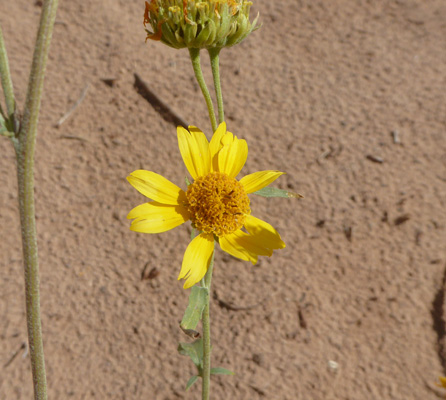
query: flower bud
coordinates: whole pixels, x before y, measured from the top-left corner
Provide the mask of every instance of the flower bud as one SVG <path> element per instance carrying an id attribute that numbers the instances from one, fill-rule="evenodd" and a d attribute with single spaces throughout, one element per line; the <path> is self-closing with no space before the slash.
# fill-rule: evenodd
<path id="1" fill-rule="evenodd" d="M 207 48 L 205 49 L 228 47 L 239 43 L 244 39 L 254 30 L 258 28 L 257 23 L 258 16 L 251 24 L 249 18 L 249 13 L 252 2 L 244 0 L 209 0 L 205 1 L 191 0 L 150 0 L 150 3 L 145 1 L 144 25 L 150 24 L 153 32 L 147 29 L 147 39 L 158 40 L 174 48 Z"/>

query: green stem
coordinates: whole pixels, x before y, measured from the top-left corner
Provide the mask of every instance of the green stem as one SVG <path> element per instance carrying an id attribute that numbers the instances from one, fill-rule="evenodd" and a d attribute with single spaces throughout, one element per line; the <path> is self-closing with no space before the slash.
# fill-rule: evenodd
<path id="1" fill-rule="evenodd" d="M 43 4 L 39 28 L 36 41 L 26 99 L 22 126 L 15 146 L 16 150 L 20 214 L 21 224 L 25 279 L 26 313 L 29 345 L 33 379 L 35 400 L 47 400 L 47 387 L 41 326 L 40 305 L 38 255 L 36 233 L 34 195 L 34 158 L 38 119 L 43 88 L 45 70 L 57 8 L 58 0 L 45 0 Z"/>
<path id="2" fill-rule="evenodd" d="M 200 56 L 200 49 L 194 48 L 190 48 L 189 51 L 192 64 L 197 81 L 200 87 L 207 105 L 208 110 L 213 132 L 215 132 L 217 128 L 217 124 L 213 105 L 211 97 L 209 91 L 205 82 L 203 74 L 201 69 Z"/>
<path id="3" fill-rule="evenodd" d="M 225 122 L 224 113 L 223 97 L 222 94 L 220 77 L 219 64 L 219 58 L 220 48 L 214 48 L 208 50 L 210 58 L 212 71 L 213 75 L 214 84 L 218 106 L 219 123 Z"/>
<path id="4" fill-rule="evenodd" d="M 214 261 L 215 249 L 210 262 L 208 270 L 203 280 L 204 285 L 208 290 L 207 302 L 202 315 L 203 341 L 203 355 L 202 390 L 202 400 L 209 400 L 210 386 L 211 355 L 210 327 L 210 296 L 211 284 Z M 215 245 L 218 243 L 214 243 Z"/>
<path id="5" fill-rule="evenodd" d="M 0 73 L 1 81 L 5 98 L 7 115 L 6 117 L 9 119 L 13 119 L 15 110 L 15 104 L 12 81 L 9 68 L 9 65 L 6 48 L 3 37 L 1 26 L 0 27 Z"/>

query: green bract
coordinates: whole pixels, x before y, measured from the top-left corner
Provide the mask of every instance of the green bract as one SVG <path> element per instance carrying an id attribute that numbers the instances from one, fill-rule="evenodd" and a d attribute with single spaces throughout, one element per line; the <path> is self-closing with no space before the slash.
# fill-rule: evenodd
<path id="1" fill-rule="evenodd" d="M 258 17 L 251 23 L 249 19 L 249 13 L 252 2 L 244 0 L 210 0 L 206 1 L 184 0 L 151 0 L 149 4 L 146 0 L 146 6 L 144 16 L 144 25 L 150 24 L 153 32 L 147 29 L 147 39 L 158 40 L 174 48 L 220 48 L 232 46 L 239 43 L 251 33 L 256 27 Z"/>

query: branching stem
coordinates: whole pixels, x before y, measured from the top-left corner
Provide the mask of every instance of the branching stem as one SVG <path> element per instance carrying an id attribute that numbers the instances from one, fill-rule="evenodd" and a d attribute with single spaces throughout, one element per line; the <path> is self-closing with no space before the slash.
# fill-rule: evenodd
<path id="1" fill-rule="evenodd" d="M 220 48 L 214 48 L 208 50 L 210 58 L 213 77 L 214 84 L 216 95 L 218 107 L 219 123 L 225 122 L 224 113 L 224 109 L 220 78 L 219 63 L 219 58 Z"/>
<path id="2" fill-rule="evenodd" d="M 214 109 L 211 97 L 204 78 L 201 67 L 200 56 L 200 49 L 194 48 L 190 48 L 189 51 L 196 79 L 200 87 L 207 105 L 209 116 L 211 122 L 213 133 L 217 130 L 217 123 Z"/>

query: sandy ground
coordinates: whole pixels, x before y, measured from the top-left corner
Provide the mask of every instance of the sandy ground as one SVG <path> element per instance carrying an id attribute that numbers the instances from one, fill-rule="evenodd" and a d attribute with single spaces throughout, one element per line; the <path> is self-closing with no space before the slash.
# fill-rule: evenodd
<path id="1" fill-rule="evenodd" d="M 235 370 L 236 376 L 213 379 L 213 399 L 334 400 L 420 400 L 445 398 L 446 392 L 434 387 L 438 376 L 446 374 L 445 331 L 446 203 L 446 6 L 445 0 L 370 1 L 352 0 L 257 0 L 254 9 L 260 11 L 263 27 L 238 46 L 221 52 L 222 79 L 229 130 L 248 141 L 250 152 L 243 174 L 270 168 L 288 172 L 277 185 L 304 194 L 305 200 L 252 199 L 252 212 L 276 226 L 288 246 L 270 258 L 264 258 L 254 267 L 217 251 L 213 287 L 218 299 L 242 309 L 230 310 L 214 300 L 212 306 L 213 364 Z M 37 142 L 36 165 L 36 202 L 41 272 L 43 327 L 50 399 L 199 399 L 199 384 L 185 394 L 184 385 L 194 371 L 192 363 L 176 351 L 178 341 L 188 341 L 178 326 L 189 295 L 176 280 L 189 236 L 189 226 L 158 235 L 137 234 L 128 230 L 127 211 L 145 200 L 124 179 L 131 171 L 141 168 L 155 171 L 180 184 L 186 174 L 177 146 L 175 125 L 161 116 L 134 88 L 134 73 L 139 74 L 154 92 L 188 122 L 211 134 L 206 109 L 193 75 L 187 51 L 177 51 L 155 42 L 144 43 L 143 0 L 61 1 L 49 60 Z M 32 387 L 29 358 L 21 347 L 26 340 L 23 275 L 14 154 L 8 139 L 0 140 L 0 400 L 32 399 Z M 29 0 L 0 0 L 0 20 L 7 45 L 17 101 L 22 108 L 40 7 Z M 58 129 L 55 125 L 89 85 L 84 101 Z M 145 264 L 160 271 L 154 279 L 140 281 Z M 102 79 L 114 79 L 112 88 Z"/>

